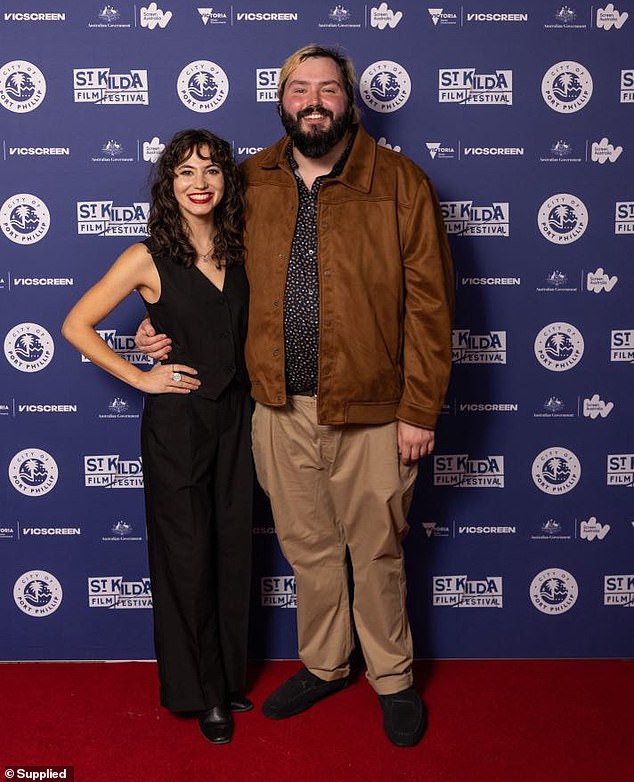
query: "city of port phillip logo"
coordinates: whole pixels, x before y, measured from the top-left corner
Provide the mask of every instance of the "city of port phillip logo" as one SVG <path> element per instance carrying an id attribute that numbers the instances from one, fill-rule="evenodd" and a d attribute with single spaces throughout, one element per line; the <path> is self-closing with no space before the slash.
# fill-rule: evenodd
<path id="1" fill-rule="evenodd" d="M 403 107 L 409 98 L 411 91 L 411 82 L 408 72 L 398 63 L 387 60 L 375 62 L 365 69 L 359 81 L 359 89 L 361 97 L 367 106 L 375 111 L 382 113 L 391 113 Z"/>
<path id="2" fill-rule="evenodd" d="M 48 330 L 36 323 L 20 323 L 15 326 L 6 334 L 4 342 L 4 351 L 7 361 L 16 369 L 22 372 L 29 373 L 37 372 L 47 367 L 54 355 L 54 342 Z"/>
<path id="3" fill-rule="evenodd" d="M 13 592 L 14 601 L 19 609 L 29 616 L 41 618 L 49 615 L 55 612 L 61 604 L 63 596 L 61 584 L 55 576 L 45 570 L 34 570 L 23 573 L 15 582 Z"/>
<path id="4" fill-rule="evenodd" d="M 21 193 L 12 196 L 5 200 L 0 209 L 0 228 L 7 238 L 17 244 L 28 245 L 36 243 L 46 235 L 50 226 L 50 213 L 45 203 L 39 197 L 26 193 Z"/>
<path id="5" fill-rule="evenodd" d="M 584 340 L 580 331 L 574 325 L 564 322 L 553 322 L 541 329 L 535 338 L 534 347 L 535 356 L 541 365 L 551 371 L 558 372 L 567 371 L 578 364 L 584 354 Z"/>
<path id="6" fill-rule="evenodd" d="M 563 61 L 555 64 L 544 74 L 541 87 L 543 99 L 551 109 L 559 113 L 568 114 L 576 112 L 583 108 L 589 101 L 592 96 L 593 88 L 593 81 L 590 72 L 580 63 L 572 61 Z"/>
<path id="7" fill-rule="evenodd" d="M 27 448 L 15 454 L 10 463 L 8 472 L 10 481 L 14 488 L 23 495 L 34 497 L 44 495 L 53 489 L 58 479 L 58 468 L 54 458 L 44 450 L 36 448 Z"/>
<path id="8" fill-rule="evenodd" d="M 74 102 L 81 103 L 90 103 L 100 105 L 122 105 L 126 104 L 149 105 L 149 92 L 147 70 L 143 69 L 135 69 L 122 73 L 113 73 L 109 67 L 97 67 L 95 68 L 83 68 L 73 69 L 73 86 Z"/>
<path id="9" fill-rule="evenodd" d="M 481 334 L 472 333 L 471 329 L 453 329 L 452 334 L 452 361 L 456 364 L 506 364 L 507 353 L 506 336 L 506 331 L 491 331 Z"/>
<path id="10" fill-rule="evenodd" d="M 229 92 L 229 81 L 223 69 L 214 62 L 206 60 L 198 60 L 190 63 L 181 70 L 177 80 L 177 92 L 182 103 L 190 110 L 201 113 L 207 113 L 218 109 L 225 101 Z"/>
<path id="11" fill-rule="evenodd" d="M 46 92 L 46 80 L 38 67 L 27 61 L 15 60 L 6 63 L 0 67 L 0 105 L 12 112 L 21 114 L 30 112 L 37 108 L 45 98 Z"/>
<path id="12" fill-rule="evenodd" d="M 496 70 L 490 73 L 478 73 L 475 67 L 439 69 L 438 74 L 438 103 L 457 103 L 467 105 L 496 105 L 511 106 L 513 102 L 512 70 Z"/>
<path id="13" fill-rule="evenodd" d="M 500 455 L 492 455 L 481 458 L 472 458 L 467 454 L 447 454 L 434 456 L 434 486 L 448 486 L 464 488 L 504 488 L 504 457 Z"/>
<path id="14" fill-rule="evenodd" d="M 510 229 L 509 215 L 510 211 L 509 202 L 492 202 L 491 204 L 477 205 L 471 200 L 450 202 L 444 201 L 440 203 L 441 211 L 447 233 L 459 236 L 479 237 L 478 236 L 508 237 Z"/>
<path id="15" fill-rule="evenodd" d="M 581 467 L 578 457 L 570 450 L 563 447 L 550 447 L 539 453 L 535 458 L 532 465 L 532 477 L 535 484 L 543 493 L 556 496 L 567 493 L 577 485 L 581 475 Z"/>
<path id="16" fill-rule="evenodd" d="M 561 193 L 550 197 L 543 202 L 538 213 L 538 227 L 543 236 L 552 243 L 562 245 L 569 244 L 579 239 L 584 233 L 588 225 L 588 212 L 583 202 L 573 194 Z"/>
<path id="17" fill-rule="evenodd" d="M 529 592 L 532 603 L 540 611 L 546 614 L 555 615 L 567 612 L 576 602 L 579 591 L 577 582 L 573 575 L 567 571 L 559 568 L 550 568 L 542 571 L 535 576 L 531 583 Z"/>
<path id="18" fill-rule="evenodd" d="M 147 221 L 149 213 L 149 202 L 137 202 L 127 205 L 115 205 L 111 199 L 102 201 L 93 201 L 77 202 L 77 233 L 108 237 L 129 236 L 147 236 Z"/>

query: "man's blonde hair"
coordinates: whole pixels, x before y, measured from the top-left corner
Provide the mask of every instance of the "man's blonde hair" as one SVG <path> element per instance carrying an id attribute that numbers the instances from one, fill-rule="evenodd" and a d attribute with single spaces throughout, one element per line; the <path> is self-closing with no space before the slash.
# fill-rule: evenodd
<path id="1" fill-rule="evenodd" d="M 354 90 L 357 82 L 355 70 L 352 61 L 340 51 L 334 48 L 329 48 L 314 44 L 310 44 L 301 48 L 289 56 L 284 62 L 280 70 L 277 92 L 279 104 L 281 104 L 286 84 L 290 75 L 301 63 L 310 58 L 322 57 L 332 59 L 340 69 L 343 79 L 343 86 L 348 99 L 353 121 L 358 123 L 359 117 L 357 106 L 354 101 Z"/>

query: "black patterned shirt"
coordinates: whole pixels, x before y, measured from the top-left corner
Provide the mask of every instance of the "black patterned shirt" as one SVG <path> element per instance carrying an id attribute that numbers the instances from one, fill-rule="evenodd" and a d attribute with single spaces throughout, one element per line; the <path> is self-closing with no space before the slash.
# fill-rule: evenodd
<path id="1" fill-rule="evenodd" d="M 297 219 L 287 274 L 284 303 L 285 362 L 287 393 L 291 394 L 317 390 L 319 354 L 319 313 L 320 305 L 317 224 L 318 194 L 325 180 L 341 173 L 348 158 L 354 136 L 353 134 L 345 150 L 329 174 L 316 178 L 309 191 L 299 173 L 297 164 L 292 153 L 293 147 L 290 143 L 287 153 L 290 164 L 295 174 L 298 188 L 299 204 Z"/>

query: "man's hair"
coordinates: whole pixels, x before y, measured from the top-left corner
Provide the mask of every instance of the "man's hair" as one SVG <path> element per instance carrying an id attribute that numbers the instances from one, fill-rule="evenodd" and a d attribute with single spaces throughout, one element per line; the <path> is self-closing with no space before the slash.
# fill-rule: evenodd
<path id="1" fill-rule="evenodd" d="M 351 59 L 338 49 L 325 47 L 317 44 L 310 44 L 301 48 L 289 56 L 284 62 L 280 70 L 278 85 L 278 101 L 281 106 L 285 86 L 290 75 L 301 63 L 310 58 L 328 58 L 334 61 L 338 66 L 343 78 L 343 84 L 348 100 L 353 122 L 359 122 L 359 116 L 358 109 L 354 101 L 354 92 L 357 81 L 355 70 Z"/>
<path id="2" fill-rule="evenodd" d="M 152 196 L 148 222 L 148 246 L 152 253 L 169 255 L 175 262 L 188 267 L 196 262 L 196 251 L 191 243 L 189 230 L 186 221 L 182 218 L 173 187 L 175 169 L 195 152 L 204 159 L 208 159 L 221 169 L 224 177 L 224 195 L 214 210 L 215 233 L 213 259 L 228 265 L 243 263 L 244 249 L 243 243 L 244 211 L 243 184 L 241 174 L 235 163 L 229 143 L 205 129 L 189 129 L 177 133 L 165 147 L 153 171 L 151 191 Z"/>

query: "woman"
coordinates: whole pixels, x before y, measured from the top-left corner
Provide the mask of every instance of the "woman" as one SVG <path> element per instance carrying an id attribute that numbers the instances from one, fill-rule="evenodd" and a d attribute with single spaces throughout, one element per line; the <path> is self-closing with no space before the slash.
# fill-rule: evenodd
<path id="1" fill-rule="evenodd" d="M 250 444 L 251 403 L 243 350 L 247 324 L 248 286 L 244 270 L 242 241 L 244 206 L 240 177 L 227 143 L 204 129 L 179 132 L 163 151 L 154 177 L 147 241 L 127 247 L 100 281 L 85 294 L 69 313 L 61 329 L 64 336 L 95 364 L 147 394 L 141 432 L 150 569 L 154 608 L 154 636 L 161 688 L 161 704 L 175 712 L 198 712 L 201 731 L 213 744 L 230 742 L 233 731 L 232 711 L 247 711 L 254 706 L 243 694 L 245 684 L 250 564 L 252 475 Z M 170 360 L 144 372 L 117 355 L 96 333 L 95 328 L 134 289 L 141 295 L 155 330 L 172 336 Z"/>

